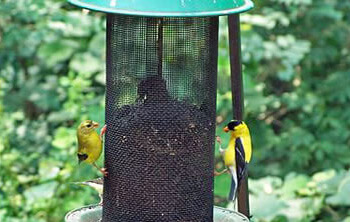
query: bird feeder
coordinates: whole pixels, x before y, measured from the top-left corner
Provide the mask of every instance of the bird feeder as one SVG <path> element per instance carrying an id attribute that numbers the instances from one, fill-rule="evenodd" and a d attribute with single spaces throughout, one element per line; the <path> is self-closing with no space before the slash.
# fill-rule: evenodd
<path id="1" fill-rule="evenodd" d="M 213 221 L 213 179 L 216 103 L 216 94 L 218 46 L 218 16 L 239 13 L 250 9 L 254 6 L 250 0 L 174 0 L 169 1 L 159 0 L 68 0 L 73 4 L 84 8 L 107 13 L 106 60 L 107 67 L 106 82 L 106 119 L 107 131 L 105 139 L 105 166 L 109 172 L 104 184 L 102 222 L 114 221 Z M 234 15 L 230 23 L 231 45 L 231 68 L 233 72 L 234 90 L 241 90 L 239 48 L 240 50 L 238 16 Z"/>

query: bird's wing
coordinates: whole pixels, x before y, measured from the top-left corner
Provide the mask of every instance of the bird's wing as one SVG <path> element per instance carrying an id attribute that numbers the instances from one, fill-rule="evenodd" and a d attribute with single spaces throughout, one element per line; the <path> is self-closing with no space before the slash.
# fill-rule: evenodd
<path id="1" fill-rule="evenodd" d="M 238 187 L 239 187 L 240 182 L 245 175 L 245 174 L 247 167 L 247 163 L 245 159 L 245 152 L 243 144 L 241 138 L 237 138 L 235 142 L 235 154 L 237 171 Z"/>

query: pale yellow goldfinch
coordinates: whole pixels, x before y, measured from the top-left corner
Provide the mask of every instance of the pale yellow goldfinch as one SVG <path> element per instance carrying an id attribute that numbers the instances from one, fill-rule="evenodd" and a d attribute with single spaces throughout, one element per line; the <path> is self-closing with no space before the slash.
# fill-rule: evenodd
<path id="1" fill-rule="evenodd" d="M 95 129 L 98 128 L 99 124 L 98 123 L 91 120 L 86 120 L 81 123 L 77 129 L 77 133 L 78 147 L 77 156 L 80 164 L 81 162 L 85 162 L 91 164 L 101 171 L 104 175 L 105 176 L 107 176 L 107 172 L 105 168 L 100 169 L 96 164 L 95 162 L 97 161 L 100 156 L 102 152 L 102 141 Z"/>

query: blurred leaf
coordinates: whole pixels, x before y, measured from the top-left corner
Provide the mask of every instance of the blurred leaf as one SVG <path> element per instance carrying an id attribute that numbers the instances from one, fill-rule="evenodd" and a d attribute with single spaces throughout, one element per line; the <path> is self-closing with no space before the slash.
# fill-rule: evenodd
<path id="1" fill-rule="evenodd" d="M 296 175 L 295 173 L 291 173 L 287 175 L 285 179 L 284 184 L 280 190 L 279 191 L 280 194 L 283 194 L 284 197 L 291 197 L 295 196 L 297 191 L 302 188 L 306 187 L 307 183 L 309 182 L 310 178 L 304 175 Z"/>
<path id="2" fill-rule="evenodd" d="M 281 214 L 283 209 L 287 208 L 287 203 L 277 198 L 277 196 L 273 194 L 270 194 L 270 195 L 262 193 L 263 194 L 257 195 L 259 196 L 252 195 L 250 196 L 251 208 L 252 215 L 254 215 L 254 217 L 266 220 L 271 220 L 276 216 Z"/>
<path id="3" fill-rule="evenodd" d="M 75 71 L 80 73 L 89 74 L 95 73 L 103 69 L 104 66 L 103 61 L 100 60 L 95 57 L 89 53 L 79 53 L 81 54 L 76 54 L 72 59 L 70 63 L 70 68 Z"/>
<path id="4" fill-rule="evenodd" d="M 39 200 L 46 199 L 53 197 L 56 187 L 57 189 L 58 183 L 55 181 L 51 181 L 53 182 L 50 182 L 34 186 L 29 188 L 30 189 L 25 190 L 24 195 L 28 203 L 28 204 L 32 204 L 37 201 Z"/>
<path id="5" fill-rule="evenodd" d="M 92 39 L 89 44 L 89 50 L 92 54 L 93 55 L 99 58 L 100 58 L 100 60 L 105 57 L 106 45 L 106 36 L 104 32 L 99 32 L 101 33 L 97 33 Z"/>
<path id="6" fill-rule="evenodd" d="M 264 193 L 269 194 L 273 193 L 278 189 L 280 189 L 283 183 L 281 179 L 277 177 L 265 177 L 258 180 L 249 180 L 249 188 L 251 192 L 255 194 Z"/>
<path id="7" fill-rule="evenodd" d="M 75 130 L 73 129 L 69 129 L 61 127 L 57 129 L 55 136 L 52 142 L 52 145 L 60 149 L 66 149 L 70 147 L 76 141 Z"/>
<path id="8" fill-rule="evenodd" d="M 331 196 L 326 199 L 326 202 L 329 204 L 339 206 L 337 205 L 344 206 L 350 206 L 350 201 L 349 197 L 350 189 L 350 177 L 345 177 L 341 182 L 339 186 L 338 191 L 336 194 Z"/>
<path id="9" fill-rule="evenodd" d="M 313 175 L 313 181 L 315 181 L 317 185 L 318 189 L 320 189 L 321 192 L 328 194 L 332 194 L 338 191 L 338 186 L 343 179 L 344 179 L 345 173 L 342 171 L 338 172 L 338 173 L 334 170 L 327 170 L 329 171 L 325 171 L 317 173 Z"/>
<path id="10" fill-rule="evenodd" d="M 57 177 L 60 171 L 60 169 L 58 166 L 59 164 L 53 160 L 47 159 L 48 160 L 41 161 L 39 167 L 39 171 L 40 179 L 44 181 L 44 180 L 53 179 Z"/>
<path id="11" fill-rule="evenodd" d="M 350 216 L 348 217 L 347 217 L 341 222 L 350 222 Z"/>
<path id="12" fill-rule="evenodd" d="M 287 221 L 293 222 L 293 221 L 297 222 L 304 221 L 309 221 L 313 220 L 315 216 L 313 215 L 317 215 L 320 211 L 322 207 L 322 203 L 323 199 L 319 197 L 317 197 L 313 199 L 311 198 L 305 198 L 289 200 L 288 203 L 288 208 L 287 208 L 283 210 L 283 214 L 290 220 Z"/>
<path id="13" fill-rule="evenodd" d="M 53 42 L 47 43 L 43 45 L 39 48 L 38 53 L 39 57 L 44 61 L 47 66 L 51 67 L 58 64 L 59 63 L 69 59 L 75 51 L 79 46 L 76 42 L 69 40 L 58 40 Z"/>

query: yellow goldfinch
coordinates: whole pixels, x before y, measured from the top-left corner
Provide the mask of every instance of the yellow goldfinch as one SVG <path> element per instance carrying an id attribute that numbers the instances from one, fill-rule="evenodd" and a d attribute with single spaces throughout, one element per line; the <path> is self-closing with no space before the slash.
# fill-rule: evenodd
<path id="1" fill-rule="evenodd" d="M 97 161 L 101 154 L 102 150 L 102 141 L 95 129 L 98 128 L 99 124 L 98 123 L 91 120 L 86 120 L 81 123 L 77 129 L 78 150 L 77 154 L 79 161 L 79 165 L 81 162 L 85 162 L 91 164 L 104 174 L 104 176 L 107 176 L 107 172 L 105 168 L 100 169 L 96 164 L 95 162 Z"/>
<path id="2" fill-rule="evenodd" d="M 99 205 L 102 205 L 103 203 L 103 178 L 98 178 L 96 179 L 95 179 L 83 182 L 77 182 L 74 184 L 84 185 L 88 186 L 94 189 L 98 192 L 100 198 L 100 202 Z"/>
<path id="3" fill-rule="evenodd" d="M 231 137 L 229 143 L 228 148 L 225 150 L 221 148 L 221 140 L 218 136 L 217 139 L 220 145 L 220 152 L 223 156 L 225 165 L 229 170 L 232 176 L 231 187 L 229 196 L 229 200 L 234 201 L 236 198 L 237 190 L 239 187 L 241 180 L 244 178 L 247 167 L 247 165 L 250 161 L 252 153 L 251 139 L 248 127 L 243 121 L 233 120 L 228 123 L 228 125 L 224 129 L 225 132 L 231 132 Z"/>

